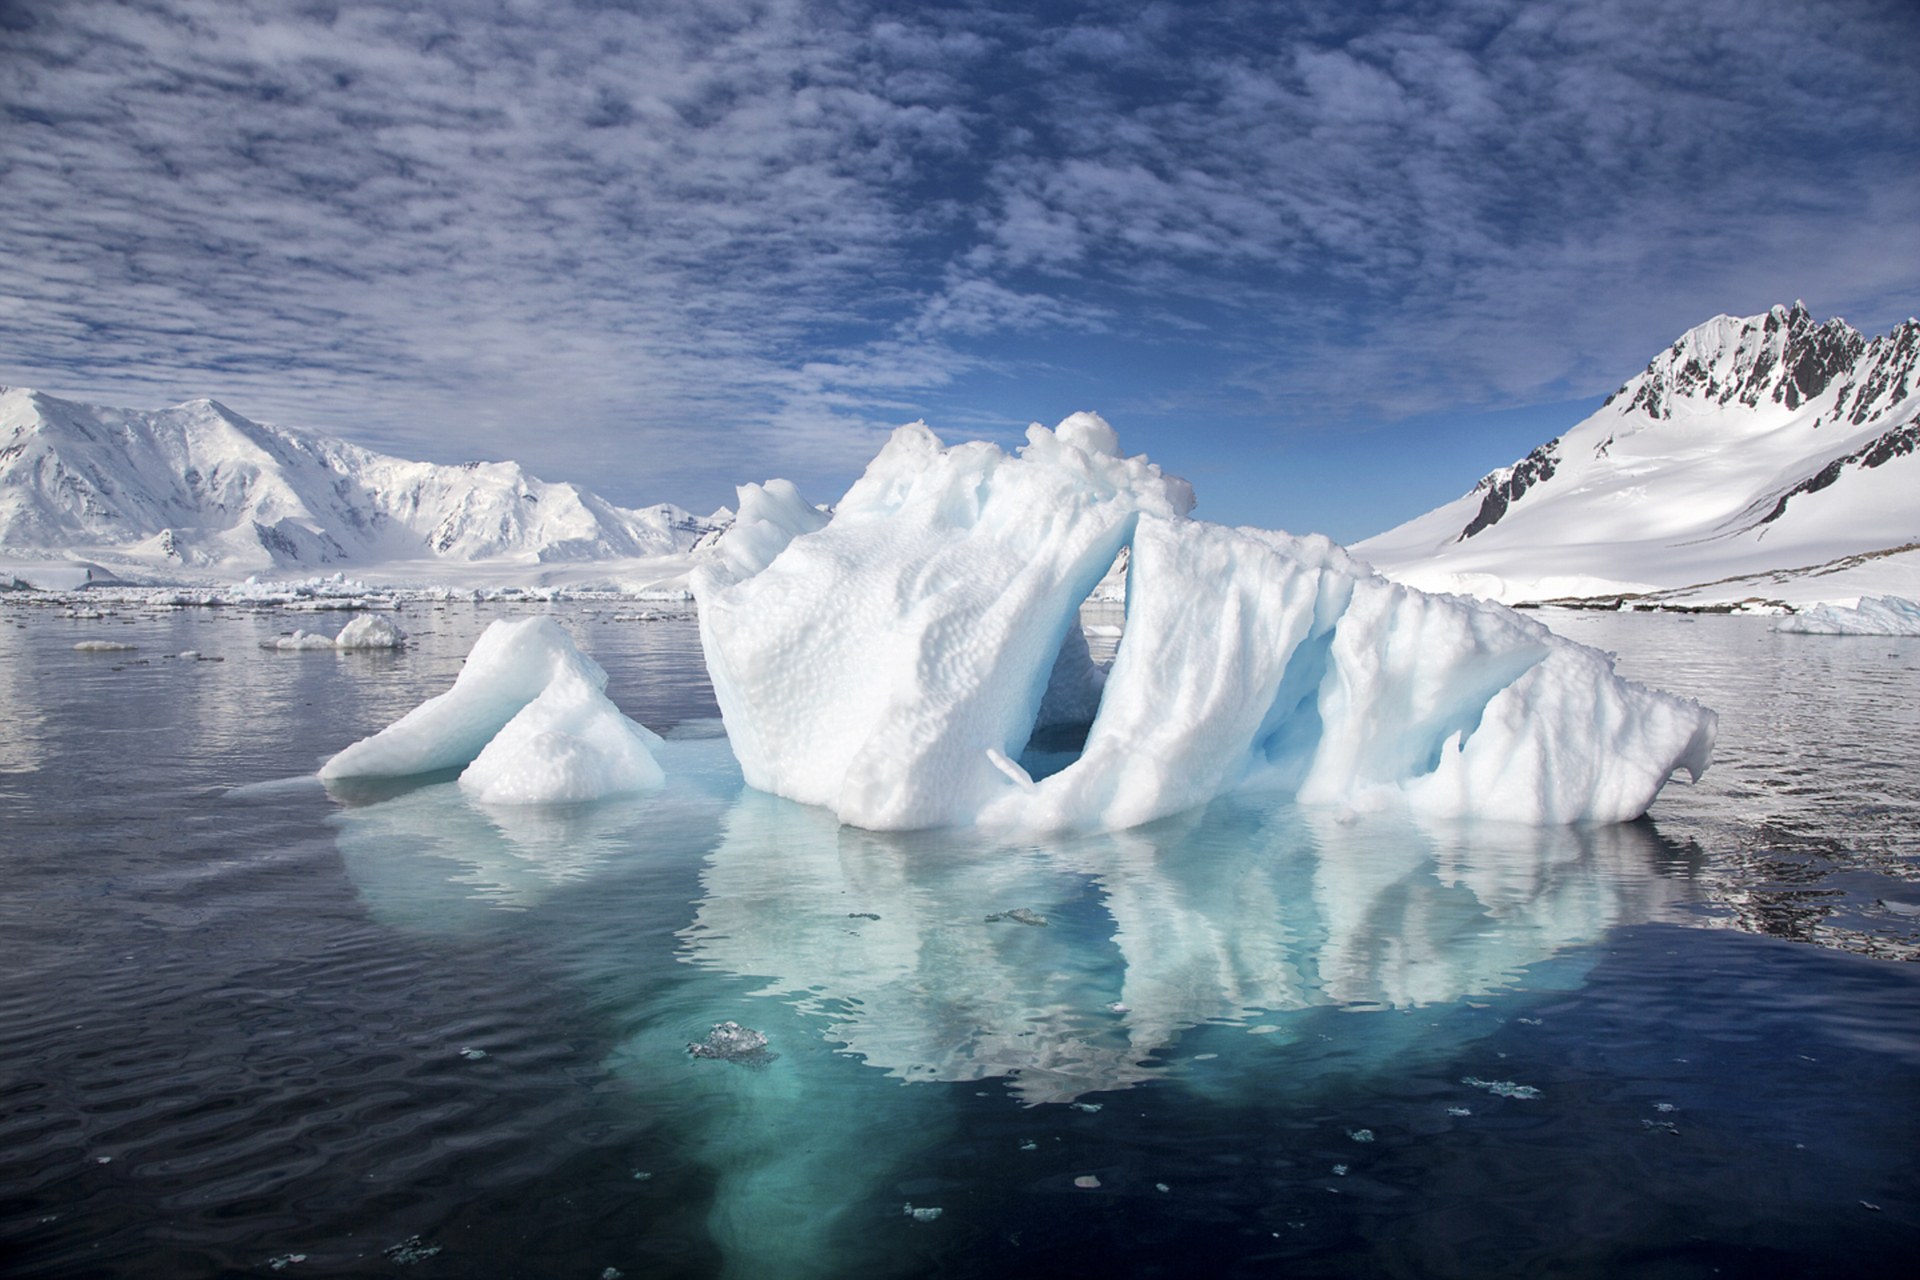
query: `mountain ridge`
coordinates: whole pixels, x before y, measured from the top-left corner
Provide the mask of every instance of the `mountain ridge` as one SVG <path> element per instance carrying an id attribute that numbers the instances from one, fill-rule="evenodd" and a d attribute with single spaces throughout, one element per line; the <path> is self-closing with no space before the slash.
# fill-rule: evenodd
<path id="1" fill-rule="evenodd" d="M 1556 598 L 1746 599 L 1781 602 L 1920 589 L 1920 461 L 1920 320 L 1910 319 L 1871 340 L 1837 317 L 1820 323 L 1798 302 L 1745 318 L 1721 315 L 1690 329 L 1616 390 L 1594 414 L 1515 462 L 1487 474 L 1463 496 L 1352 548 L 1392 577 L 1426 588 L 1463 591 L 1515 603 Z"/>
<path id="2" fill-rule="evenodd" d="M 569 563 L 681 554 L 725 523 L 726 511 L 704 519 L 669 504 L 633 509 L 620 507 L 581 486 L 531 477 L 516 462 L 425 463 L 384 455 L 335 437 L 256 422 L 209 398 L 155 411 L 81 404 L 27 388 L 0 388 L 0 545 L 8 554 L 93 559 L 149 571 L 253 572 L 347 568 L 395 561 Z"/>

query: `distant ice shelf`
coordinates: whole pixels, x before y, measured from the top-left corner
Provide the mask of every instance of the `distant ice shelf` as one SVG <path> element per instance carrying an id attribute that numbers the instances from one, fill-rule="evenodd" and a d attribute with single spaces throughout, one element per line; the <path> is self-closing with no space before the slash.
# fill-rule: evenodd
<path id="1" fill-rule="evenodd" d="M 1863 598 L 1856 607 L 1825 605 L 1804 611 L 1777 624 L 1775 630 L 1789 633 L 1874 636 L 1920 636 L 1920 603 L 1897 597 Z"/>

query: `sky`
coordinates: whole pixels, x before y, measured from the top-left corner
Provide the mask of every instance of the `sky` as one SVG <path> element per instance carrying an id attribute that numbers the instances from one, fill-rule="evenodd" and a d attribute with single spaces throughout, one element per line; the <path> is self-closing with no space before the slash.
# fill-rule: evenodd
<path id="1" fill-rule="evenodd" d="M 1690 326 L 1797 300 L 1877 334 L 1920 310 L 1920 11 L 1911 0 L 1673 0 L 1258 3 L 622 3 L 617 0 L 134 0 L 0 0 L 0 383 L 145 409 L 210 395 L 245 415 L 432 462 L 513 458 L 544 479 L 577 481 L 618 502 L 713 510 L 742 482 L 786 475 L 816 502 L 837 498 L 896 424 L 923 419 L 944 438 L 1018 443 L 1026 426 L 1090 408 L 1114 423 L 1123 445 L 1194 481 L 1203 518 L 1359 539 L 1421 514 L 1575 423 Z"/>

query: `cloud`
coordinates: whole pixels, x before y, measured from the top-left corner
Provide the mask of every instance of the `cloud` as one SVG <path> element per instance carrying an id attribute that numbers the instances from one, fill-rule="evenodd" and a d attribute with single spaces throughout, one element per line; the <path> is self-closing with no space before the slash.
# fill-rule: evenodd
<path id="1" fill-rule="evenodd" d="M 851 476 L 885 425 L 926 415 L 984 424 L 981 404 L 1035 373 L 1096 391 L 1116 368 L 1156 370 L 1139 396 L 1273 424 L 1363 423 L 1444 404 L 1509 405 L 1608 386 L 1698 319 L 1796 295 L 1873 320 L 1910 309 L 1920 270 L 1908 245 L 1920 201 L 1914 137 L 1920 97 L 1900 60 L 1920 25 L 1903 7 L 1748 0 L 1544 6 L 1497 0 L 1434 9 L 1317 4 L 919 6 L 846 3 L 375 3 L 297 8 L 263 0 L 28 0 L 0 9 L 0 379 L 138 403 L 214 393 L 248 412 L 424 457 L 509 456 L 629 500 L 721 501 L 731 482 L 785 471 L 824 493 Z"/>

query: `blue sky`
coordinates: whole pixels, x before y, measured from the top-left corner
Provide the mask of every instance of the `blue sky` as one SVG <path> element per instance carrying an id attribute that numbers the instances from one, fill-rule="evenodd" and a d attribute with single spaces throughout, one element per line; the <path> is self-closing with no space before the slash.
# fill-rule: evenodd
<path id="1" fill-rule="evenodd" d="M 545 478 L 578 480 L 619 501 L 712 509 L 738 481 L 785 474 L 818 501 L 838 496 L 892 425 L 922 417 L 945 437 L 1016 441 L 1025 424 L 1093 408 L 1114 422 L 1125 446 L 1193 479 L 1207 518 L 1362 538 L 1438 504 L 1572 423 L 1693 323 L 1796 299 L 1876 333 L 1915 312 L 1920 290 L 1920 11 L 1910 0 L 1124 4 L 381 2 L 0 0 L 0 382 L 144 408 L 210 394 L 245 414 L 435 461 L 514 457 Z"/>

